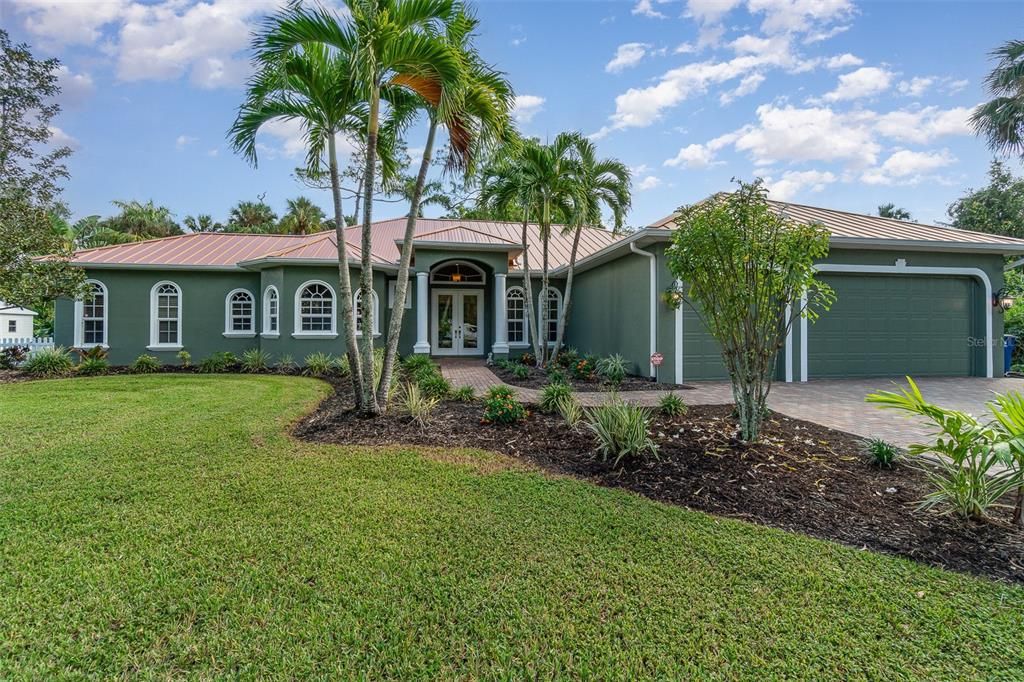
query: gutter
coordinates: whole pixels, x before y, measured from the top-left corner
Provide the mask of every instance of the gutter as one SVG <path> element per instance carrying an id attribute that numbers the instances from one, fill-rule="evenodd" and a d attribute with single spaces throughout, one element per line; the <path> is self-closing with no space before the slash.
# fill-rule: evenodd
<path id="1" fill-rule="evenodd" d="M 636 245 L 632 240 L 629 244 L 631 253 L 643 256 L 649 259 L 650 269 L 649 275 L 650 291 L 650 304 L 649 342 L 650 351 L 649 355 L 653 356 L 656 351 L 657 329 L 657 295 L 656 272 L 656 254 L 640 249 Z M 649 368 L 650 377 L 656 380 L 656 368 L 654 364 L 650 363 Z"/>

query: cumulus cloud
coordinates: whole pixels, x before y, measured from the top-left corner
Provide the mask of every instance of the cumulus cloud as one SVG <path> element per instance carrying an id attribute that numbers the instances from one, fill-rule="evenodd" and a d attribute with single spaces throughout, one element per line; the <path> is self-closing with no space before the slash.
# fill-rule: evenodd
<path id="1" fill-rule="evenodd" d="M 856 99 L 873 96 L 885 91 L 890 87 L 893 79 L 893 73 L 883 68 L 875 67 L 863 67 L 854 71 L 840 76 L 837 87 L 832 91 L 823 96 L 823 100 L 831 102 Z"/>
<path id="2" fill-rule="evenodd" d="M 804 189 L 808 188 L 813 192 L 821 192 L 827 185 L 838 181 L 837 176 L 827 171 L 807 170 L 809 171 L 786 171 L 780 178 L 776 179 L 769 177 L 765 179 L 765 186 L 769 191 L 769 199 L 781 201 L 786 201 L 791 199 Z"/>
<path id="3" fill-rule="evenodd" d="M 900 94 L 915 97 L 919 97 L 932 87 L 936 80 L 934 77 L 914 77 L 909 80 L 902 81 L 898 84 L 897 89 Z"/>
<path id="4" fill-rule="evenodd" d="M 686 15 L 699 21 L 705 23 L 714 23 L 719 21 L 730 11 L 740 4 L 741 0 L 688 0 L 687 4 Z"/>
<path id="5" fill-rule="evenodd" d="M 927 174 L 956 162 L 956 158 L 946 149 L 933 152 L 920 152 L 902 149 L 893 153 L 877 168 L 869 169 L 862 174 L 861 180 L 868 184 L 878 184 L 885 185 L 899 183 L 908 183 L 912 184 L 920 181 Z"/>
<path id="6" fill-rule="evenodd" d="M 634 42 L 619 45 L 613 59 L 606 64 L 605 71 L 611 73 L 618 73 L 626 69 L 637 65 L 646 55 L 651 45 L 643 43 Z"/>
<path id="7" fill-rule="evenodd" d="M 759 164 L 767 164 L 782 161 L 839 161 L 861 166 L 873 165 L 882 147 L 874 138 L 870 125 L 865 125 L 861 114 L 842 115 L 827 107 L 800 108 L 767 104 L 757 108 L 758 124 L 746 126 L 738 132 L 735 143 L 737 150 L 749 152 Z"/>
<path id="8" fill-rule="evenodd" d="M 717 137 L 704 144 L 691 144 L 680 149 L 676 156 L 665 161 L 663 165 L 671 167 L 702 168 L 715 164 L 715 154 L 723 148 L 735 142 L 739 134 L 734 132 Z"/>
<path id="9" fill-rule="evenodd" d="M 663 4 L 668 0 L 637 0 L 637 1 L 631 12 L 634 15 L 644 16 L 650 18 L 656 18 L 663 19 L 667 16 L 654 8 L 656 4 Z"/>
<path id="10" fill-rule="evenodd" d="M 647 191 L 658 187 L 662 185 L 662 180 L 654 175 L 646 175 L 639 180 L 636 184 L 636 188 L 640 191 Z"/>
<path id="11" fill-rule="evenodd" d="M 177 150 L 182 150 L 186 147 L 195 142 L 198 141 L 198 138 L 183 134 L 177 137 L 175 144 Z"/>
<path id="12" fill-rule="evenodd" d="M 826 68 L 835 70 L 845 68 L 860 66 L 863 64 L 863 60 L 850 53 L 844 53 L 844 54 L 831 57 L 826 60 L 825 63 Z"/>
<path id="13" fill-rule="evenodd" d="M 966 107 L 958 107 L 944 110 L 934 106 L 918 109 L 894 111 L 878 116 L 874 126 L 879 134 L 898 141 L 926 144 L 940 137 L 955 135 L 967 135 L 971 133 L 968 121 L 972 109 Z"/>
<path id="14" fill-rule="evenodd" d="M 759 73 L 755 73 L 743 78 L 738 87 L 733 90 L 721 94 L 719 100 L 721 105 L 727 105 L 737 98 L 751 94 L 756 91 L 761 84 L 766 80 L 765 76 Z"/>
<path id="15" fill-rule="evenodd" d="M 58 67 L 57 76 L 57 84 L 60 88 L 61 92 L 57 99 L 61 105 L 71 107 L 78 106 L 92 95 L 95 90 L 94 81 L 89 73 L 74 73 L 67 66 L 62 64 Z"/>
<path id="16" fill-rule="evenodd" d="M 106 0 L 102 2 L 67 2 L 67 0 L 11 0 L 15 13 L 24 17 L 24 26 L 27 31 L 47 44 L 59 47 L 74 45 L 93 45 L 101 38 L 103 27 L 119 19 L 130 4 L 130 0 Z"/>
<path id="17" fill-rule="evenodd" d="M 855 9 L 851 0 L 748 0 L 748 9 L 751 14 L 764 13 L 761 30 L 767 34 L 809 32 L 813 38 L 828 31 L 828 25 L 844 21 L 852 16 Z"/>
<path id="18" fill-rule="evenodd" d="M 49 143 L 56 147 L 66 146 L 77 150 L 80 146 L 79 141 L 75 138 L 67 133 L 59 127 L 50 125 L 48 128 L 50 135 Z"/>
<path id="19" fill-rule="evenodd" d="M 543 110 L 543 106 L 547 100 L 543 97 L 534 95 L 516 95 L 513 111 L 513 116 L 519 123 L 529 123 L 534 118 L 536 114 Z"/>

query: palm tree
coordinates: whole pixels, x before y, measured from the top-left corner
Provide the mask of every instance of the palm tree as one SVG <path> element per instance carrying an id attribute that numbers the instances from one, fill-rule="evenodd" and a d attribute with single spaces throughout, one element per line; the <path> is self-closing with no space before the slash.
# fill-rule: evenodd
<path id="1" fill-rule="evenodd" d="M 878 216 L 888 218 L 906 221 L 910 221 L 912 217 L 908 210 L 898 207 L 894 203 L 890 202 L 879 206 L 878 207 Z"/>
<path id="2" fill-rule="evenodd" d="M 225 227 L 220 223 L 214 221 L 211 215 L 207 214 L 200 214 L 196 216 L 187 216 L 183 219 L 183 223 L 191 232 L 196 233 L 215 232 L 222 231 Z"/>
<path id="3" fill-rule="evenodd" d="M 73 247 L 84 249 L 140 241 L 142 238 L 133 234 L 118 231 L 106 225 L 99 215 L 90 215 L 78 220 L 71 229 L 73 236 Z"/>
<path id="4" fill-rule="evenodd" d="M 294 234 L 298 235 L 315 233 L 322 230 L 327 216 L 322 209 L 305 196 L 287 200 L 287 210 L 278 227 L 278 231 L 285 234 Z"/>
<path id="5" fill-rule="evenodd" d="M 366 159 L 363 188 L 360 288 L 365 291 L 372 289 L 371 229 L 374 182 L 377 168 L 378 142 L 381 136 L 381 106 L 387 90 L 402 90 L 439 105 L 443 88 L 459 82 L 462 77 L 462 63 L 446 41 L 442 39 L 447 23 L 457 14 L 458 4 L 453 0 L 348 0 L 348 21 L 326 8 L 306 9 L 294 4 L 276 16 L 260 37 L 257 57 L 265 63 L 271 63 L 300 48 L 305 51 L 312 43 L 328 46 L 348 60 L 352 77 L 363 89 L 367 116 L 365 129 Z M 380 413 L 373 382 L 373 338 L 367 333 L 361 346 L 362 364 L 371 379 L 362 383 L 361 411 L 371 415 Z M 368 327 L 373 315 L 372 296 L 361 296 L 362 318 Z"/>
<path id="6" fill-rule="evenodd" d="M 994 50 L 990 55 L 998 62 L 986 79 L 985 84 L 993 99 L 976 107 L 970 118 L 970 122 L 976 133 L 986 137 L 989 147 L 996 152 L 1024 155 L 1024 40 L 1011 40 Z"/>
<path id="7" fill-rule="evenodd" d="M 614 229 L 620 230 L 631 205 L 630 185 L 631 181 L 629 168 L 617 159 L 597 159 L 595 143 L 579 134 L 575 141 L 575 161 L 571 173 L 577 186 L 576 207 L 569 229 L 573 231 L 573 239 L 568 267 L 562 310 L 558 320 L 556 341 L 551 354 L 551 362 L 555 361 L 563 343 L 564 333 L 571 307 L 574 271 L 582 229 L 601 226 L 603 209 L 608 209 L 612 215 Z"/>
<path id="8" fill-rule="evenodd" d="M 242 233 L 270 233 L 276 231 L 277 216 L 270 206 L 260 201 L 251 201 L 241 200 L 230 211 L 226 231 Z"/>
<path id="9" fill-rule="evenodd" d="M 103 221 L 103 225 L 109 229 L 131 235 L 140 239 L 157 238 L 183 234 L 181 227 L 173 220 L 173 214 L 168 208 L 161 206 L 156 206 L 152 200 L 143 204 L 137 201 L 115 201 L 111 203 L 120 209 L 120 213 Z"/>

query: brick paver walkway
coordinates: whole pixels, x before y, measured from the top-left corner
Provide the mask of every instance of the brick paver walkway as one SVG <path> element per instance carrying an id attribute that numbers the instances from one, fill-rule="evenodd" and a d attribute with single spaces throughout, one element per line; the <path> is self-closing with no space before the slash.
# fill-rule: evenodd
<path id="1" fill-rule="evenodd" d="M 769 398 L 769 406 L 780 413 L 865 437 L 878 437 L 903 446 L 926 437 L 931 431 L 924 424 L 895 412 L 881 410 L 864 402 L 865 395 L 880 390 L 892 390 L 901 380 L 890 378 L 813 380 L 806 383 L 774 383 Z M 1007 378 L 990 379 L 976 378 L 922 378 L 917 382 L 927 400 L 945 407 L 980 415 L 986 412 L 985 404 L 995 392 L 1003 393 L 1011 390 L 1024 391 L 1024 380 Z M 455 387 L 470 386 L 479 394 L 502 381 L 479 360 L 445 359 L 440 362 L 444 374 Z M 732 402 L 731 390 L 727 382 L 694 382 L 692 390 L 679 391 L 679 395 L 689 404 L 724 404 Z M 621 393 L 623 399 L 643 405 L 655 405 L 665 391 L 630 391 Z M 599 405 L 606 397 L 606 393 L 577 393 L 584 406 Z M 539 390 L 513 387 L 523 402 L 537 402 Z"/>

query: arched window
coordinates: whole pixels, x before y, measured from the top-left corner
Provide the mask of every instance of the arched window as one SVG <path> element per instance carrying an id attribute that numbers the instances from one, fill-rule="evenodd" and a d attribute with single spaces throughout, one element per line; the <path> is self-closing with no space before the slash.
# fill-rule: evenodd
<path id="1" fill-rule="evenodd" d="M 225 336 L 239 336 L 250 337 L 255 335 L 254 299 L 251 293 L 244 289 L 235 289 L 226 296 L 225 303 Z"/>
<path id="2" fill-rule="evenodd" d="M 463 261 L 453 261 L 440 265 L 431 272 L 431 283 L 450 285 L 481 285 L 485 283 L 485 276 L 483 270 L 473 264 Z"/>
<path id="3" fill-rule="evenodd" d="M 542 291 L 539 298 L 540 308 L 540 318 L 542 322 L 544 339 L 548 344 L 553 344 L 557 338 L 558 321 L 561 313 L 562 299 L 561 293 L 555 287 L 549 287 Z"/>
<path id="4" fill-rule="evenodd" d="M 173 282 L 166 281 L 155 284 L 151 291 L 151 335 L 149 348 L 153 350 L 180 350 L 182 345 L 182 299 L 180 287 Z"/>
<path id="5" fill-rule="evenodd" d="M 277 336 L 279 333 L 279 313 L 280 307 L 279 294 L 277 288 L 272 285 L 266 288 L 263 299 L 263 335 L 268 336 Z"/>
<path id="6" fill-rule="evenodd" d="M 107 289 L 101 282 L 94 280 L 87 280 L 86 285 L 89 292 L 83 299 L 75 302 L 75 326 L 74 343 L 77 348 L 89 348 L 108 345 L 107 335 L 108 302 Z"/>
<path id="7" fill-rule="evenodd" d="M 333 289 L 327 283 L 320 281 L 310 281 L 300 286 L 296 293 L 295 310 L 295 327 L 294 336 L 336 336 L 335 294 Z"/>
<path id="8" fill-rule="evenodd" d="M 526 305 L 526 297 L 524 289 L 520 287 L 511 287 L 506 290 L 507 342 L 511 345 L 525 345 L 529 344 L 528 333 L 528 323 Z"/>
<path id="9" fill-rule="evenodd" d="M 379 327 L 379 300 L 375 290 L 371 290 L 372 333 L 375 337 L 380 334 Z M 360 288 L 355 294 L 353 299 L 354 313 L 356 320 L 356 334 L 361 336 L 363 329 L 362 312 L 360 303 L 362 291 Z"/>

